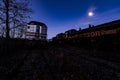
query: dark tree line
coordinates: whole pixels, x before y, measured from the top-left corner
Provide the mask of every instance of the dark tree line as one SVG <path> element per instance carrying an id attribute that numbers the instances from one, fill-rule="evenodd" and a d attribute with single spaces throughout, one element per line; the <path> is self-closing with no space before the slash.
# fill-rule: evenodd
<path id="1" fill-rule="evenodd" d="M 27 22 L 30 18 L 30 13 L 31 13 L 33 12 L 31 8 L 29 7 L 30 3 L 29 0 L 0 0 L 0 36 L 3 37 L 9 38 L 12 37 L 12 38 L 17 37 L 19 38 L 23 36 L 25 28 L 25 27 L 27 24 Z"/>

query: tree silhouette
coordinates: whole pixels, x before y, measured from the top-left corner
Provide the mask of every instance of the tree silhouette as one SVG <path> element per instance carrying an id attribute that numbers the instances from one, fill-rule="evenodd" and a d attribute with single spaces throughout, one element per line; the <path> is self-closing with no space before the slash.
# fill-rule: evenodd
<path id="1" fill-rule="evenodd" d="M 24 32 L 20 30 L 24 30 L 24 26 L 26 25 L 27 21 L 30 17 L 30 13 L 33 12 L 31 8 L 29 8 L 29 4 L 30 4 L 29 0 L 1 0 L 0 3 L 0 19 L 1 25 L 4 25 L 5 27 L 5 36 L 6 38 L 10 38 L 10 36 L 14 37 L 15 33 L 16 32 L 20 34 L 18 36 L 22 34 Z M 13 35 L 10 35 L 10 31 L 12 34 Z"/>

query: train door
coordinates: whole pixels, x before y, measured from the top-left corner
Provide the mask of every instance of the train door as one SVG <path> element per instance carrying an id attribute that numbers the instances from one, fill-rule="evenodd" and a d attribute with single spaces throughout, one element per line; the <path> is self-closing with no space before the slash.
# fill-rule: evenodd
<path id="1" fill-rule="evenodd" d="M 40 27 L 38 26 L 36 26 L 36 32 L 35 36 L 38 40 L 39 39 L 39 35 Z"/>

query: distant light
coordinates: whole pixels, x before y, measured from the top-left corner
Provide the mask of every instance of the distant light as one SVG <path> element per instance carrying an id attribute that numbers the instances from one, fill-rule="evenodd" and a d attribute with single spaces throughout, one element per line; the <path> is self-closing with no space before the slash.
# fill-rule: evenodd
<path id="1" fill-rule="evenodd" d="M 90 17 L 94 15 L 94 13 L 92 12 L 88 12 L 88 16 L 90 16 Z"/>

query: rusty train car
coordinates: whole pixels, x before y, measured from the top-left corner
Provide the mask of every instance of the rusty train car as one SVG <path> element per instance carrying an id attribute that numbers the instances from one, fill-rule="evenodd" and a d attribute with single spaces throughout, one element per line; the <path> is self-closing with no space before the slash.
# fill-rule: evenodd
<path id="1" fill-rule="evenodd" d="M 76 45 L 82 48 L 94 49 L 109 50 L 120 50 L 120 20 L 117 20 L 113 21 L 106 23 L 95 26 L 89 25 L 89 27 L 84 29 L 77 30 L 73 29 L 67 31 L 63 33 L 61 33 L 57 35 L 53 38 L 53 42 L 58 43 L 63 43 L 67 44 Z"/>

